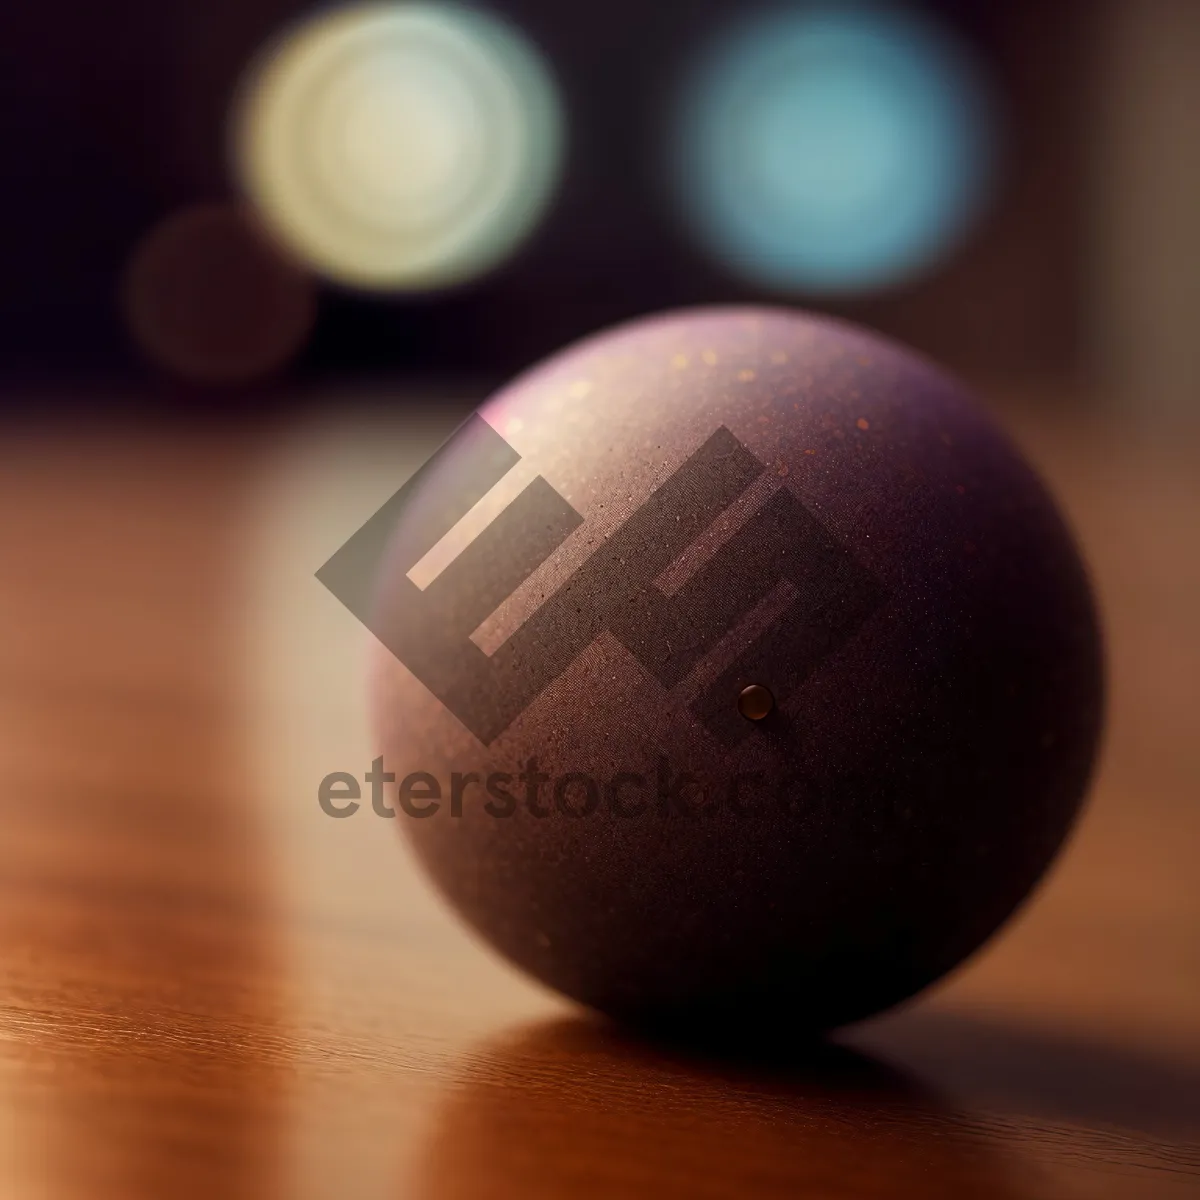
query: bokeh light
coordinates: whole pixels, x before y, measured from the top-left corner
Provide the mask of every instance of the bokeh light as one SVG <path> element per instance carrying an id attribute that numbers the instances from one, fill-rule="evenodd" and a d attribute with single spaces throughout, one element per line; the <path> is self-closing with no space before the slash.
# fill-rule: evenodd
<path id="1" fill-rule="evenodd" d="M 357 5 L 324 13 L 284 35 L 250 71 L 233 112 L 235 165 L 242 186 L 284 245 L 322 274 L 349 287 L 421 292 L 465 282 L 499 265 L 526 239 L 546 209 L 560 172 L 564 124 L 557 89 L 540 55 L 518 30 L 495 16 L 458 6 L 416 3 Z"/>
<path id="2" fill-rule="evenodd" d="M 285 365 L 303 346 L 315 323 L 317 306 L 316 283 L 308 273 L 280 254 L 243 207 L 214 203 L 181 210 L 154 228 L 135 249 L 123 280 L 122 299 L 127 325 L 139 346 L 155 364 L 189 381 L 208 384 L 241 384 L 262 377 Z"/>
<path id="3" fill-rule="evenodd" d="M 702 243 L 732 271 L 760 285 L 782 291 L 838 294 L 871 291 L 900 283 L 930 268 L 964 238 L 987 199 L 996 157 L 996 121 L 986 86 L 963 47 L 930 20 L 901 8 L 826 4 L 765 13 L 742 23 L 711 47 L 689 77 L 672 133 L 675 182 L 689 224 Z"/>

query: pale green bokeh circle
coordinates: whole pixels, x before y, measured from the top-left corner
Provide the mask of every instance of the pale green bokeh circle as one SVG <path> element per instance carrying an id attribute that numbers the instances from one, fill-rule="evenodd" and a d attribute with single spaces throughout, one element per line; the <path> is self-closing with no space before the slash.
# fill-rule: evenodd
<path id="1" fill-rule="evenodd" d="M 456 5 L 371 3 L 337 9 L 307 21 L 280 38 L 249 71 L 232 113 L 234 165 L 240 183 L 268 228 L 290 252 L 320 274 L 350 287 L 391 291 L 427 291 L 464 283 L 500 265 L 534 229 L 552 198 L 561 170 L 565 126 L 557 88 L 540 54 L 517 29 L 495 16 Z"/>

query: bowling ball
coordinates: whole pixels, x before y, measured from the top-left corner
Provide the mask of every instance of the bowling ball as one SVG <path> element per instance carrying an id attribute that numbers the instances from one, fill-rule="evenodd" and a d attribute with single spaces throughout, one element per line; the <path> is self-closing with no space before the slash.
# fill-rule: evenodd
<path id="1" fill-rule="evenodd" d="M 1089 780 L 1102 720 L 1103 656 L 1089 583 L 1070 534 L 1044 487 L 988 415 L 944 372 L 896 344 L 844 323 L 789 311 L 740 308 L 667 313 L 591 337 L 534 368 L 484 404 L 370 525 L 386 541 L 365 619 L 379 639 L 371 702 L 385 771 L 394 773 L 398 822 L 438 889 L 477 932 L 512 963 L 566 995 L 622 1020 L 677 1030 L 819 1032 L 870 1015 L 913 995 L 969 956 L 1009 917 L 1046 870 L 1072 824 Z M 328 583 L 363 557 L 361 544 L 325 570 Z"/>

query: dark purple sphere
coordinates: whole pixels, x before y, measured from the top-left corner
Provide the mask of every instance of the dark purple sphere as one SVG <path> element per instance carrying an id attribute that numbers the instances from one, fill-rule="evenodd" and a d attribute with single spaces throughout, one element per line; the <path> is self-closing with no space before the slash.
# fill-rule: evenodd
<path id="1" fill-rule="evenodd" d="M 622 1019 L 727 1034 L 736 1029 L 818 1031 L 871 1015 L 912 995 L 964 960 L 1006 920 L 1046 870 L 1072 824 L 1091 774 L 1102 718 L 1103 668 L 1095 609 L 1079 554 L 1050 496 L 1009 442 L 955 381 L 915 355 L 860 328 L 784 310 L 726 309 L 666 314 L 590 338 L 532 370 L 485 404 L 407 488 L 378 594 L 379 659 L 374 710 L 386 768 L 410 783 L 400 823 L 439 889 L 475 929 L 508 959 L 566 995 Z M 484 494 L 487 498 L 432 559 L 417 563 Z"/>

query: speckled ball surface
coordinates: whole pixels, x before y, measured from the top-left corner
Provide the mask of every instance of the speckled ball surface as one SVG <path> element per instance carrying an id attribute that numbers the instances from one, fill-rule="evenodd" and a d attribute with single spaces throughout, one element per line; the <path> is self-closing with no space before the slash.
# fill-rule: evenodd
<path id="1" fill-rule="evenodd" d="M 956 382 L 903 348 L 846 324 L 783 310 L 722 309 L 667 314 L 596 335 L 535 368 L 488 401 L 404 490 L 375 599 L 373 705 L 380 750 L 400 796 L 399 824 L 442 894 L 494 949 L 555 990 L 621 1019 L 683 1028 L 820 1031 L 871 1015 L 913 995 L 959 963 L 1001 926 L 1043 874 L 1072 825 L 1090 776 L 1102 720 L 1103 663 L 1086 571 L 1052 500 L 1004 436 Z"/>

